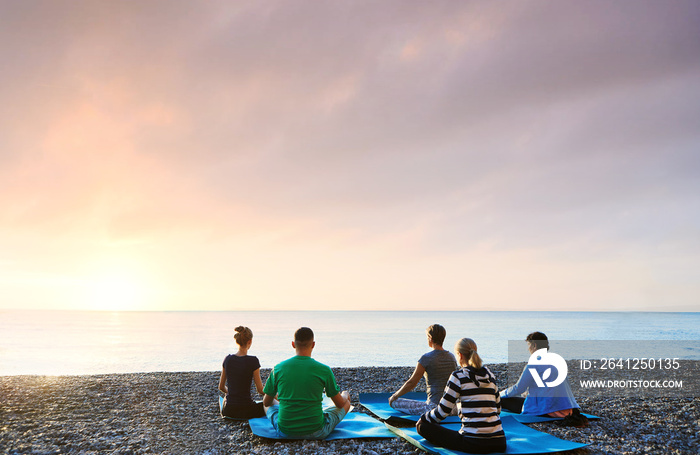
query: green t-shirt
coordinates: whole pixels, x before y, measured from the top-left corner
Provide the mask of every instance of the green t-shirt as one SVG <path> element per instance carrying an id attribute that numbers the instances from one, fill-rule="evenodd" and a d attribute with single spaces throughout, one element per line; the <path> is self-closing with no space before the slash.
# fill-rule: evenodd
<path id="1" fill-rule="evenodd" d="M 264 387 L 264 393 L 273 397 L 277 395 L 279 402 L 278 426 L 280 431 L 288 435 L 304 435 L 312 433 L 320 429 L 324 423 L 322 404 L 324 389 L 328 397 L 332 397 L 340 393 L 332 371 L 329 367 L 307 356 L 295 356 L 276 365 L 273 369 Z"/>

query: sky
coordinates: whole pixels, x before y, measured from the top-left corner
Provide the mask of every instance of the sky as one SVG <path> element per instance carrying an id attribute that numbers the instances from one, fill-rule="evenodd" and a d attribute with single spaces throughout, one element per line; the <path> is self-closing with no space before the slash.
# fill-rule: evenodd
<path id="1" fill-rule="evenodd" d="M 123 310 L 471 310 L 700 311 L 700 3 L 696 1 L 340 1 L 0 1 L 0 308 Z"/>

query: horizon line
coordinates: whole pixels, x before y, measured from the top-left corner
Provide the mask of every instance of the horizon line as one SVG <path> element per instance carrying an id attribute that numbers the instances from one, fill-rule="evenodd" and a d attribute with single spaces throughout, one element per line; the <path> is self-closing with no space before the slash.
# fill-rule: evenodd
<path id="1" fill-rule="evenodd" d="M 166 310 L 146 309 L 142 310 L 136 309 L 119 310 L 95 309 L 65 308 L 0 308 L 0 312 L 5 311 L 62 311 L 108 313 L 191 313 L 201 312 L 212 313 L 239 312 L 310 312 L 329 313 L 352 312 L 398 312 L 407 313 L 430 312 L 484 312 L 507 313 L 700 313 L 700 309 L 696 310 L 657 310 L 643 309 L 611 310 L 489 310 L 477 309 L 473 310 L 469 309 L 458 310 L 452 309 L 434 309 L 418 310 L 414 309 L 406 310 L 369 310 L 365 309 L 361 310 L 333 310 L 297 309 L 292 310 L 286 309 L 236 309 L 220 310 L 184 309 Z"/>

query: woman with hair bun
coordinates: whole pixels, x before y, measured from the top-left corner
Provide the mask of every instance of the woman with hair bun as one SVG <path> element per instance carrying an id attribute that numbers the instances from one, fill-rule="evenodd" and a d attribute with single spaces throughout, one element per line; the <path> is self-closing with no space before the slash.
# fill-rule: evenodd
<path id="1" fill-rule="evenodd" d="M 501 408 L 498 388 L 494 377 L 488 368 L 484 366 L 482 360 L 478 354 L 475 342 L 469 338 L 463 338 L 455 346 L 456 355 L 461 368 L 451 374 L 443 395 L 437 407 L 422 416 L 416 426 L 418 433 L 433 444 L 449 449 L 472 453 L 506 452 L 506 439 L 499 416 Z M 452 413 L 459 401 L 459 410 L 462 426 L 458 432 L 438 424 Z"/>
<path id="2" fill-rule="evenodd" d="M 225 396 L 222 411 L 222 416 L 241 419 L 247 419 L 266 416 L 262 403 L 253 401 L 251 397 L 251 384 L 254 380 L 258 394 L 263 394 L 263 387 L 260 374 L 260 363 L 257 357 L 248 355 L 248 351 L 252 344 L 253 333 L 249 327 L 240 326 L 235 329 L 236 333 L 234 337 L 239 347 L 237 354 L 230 354 L 225 358 L 219 384 L 219 389 Z"/>

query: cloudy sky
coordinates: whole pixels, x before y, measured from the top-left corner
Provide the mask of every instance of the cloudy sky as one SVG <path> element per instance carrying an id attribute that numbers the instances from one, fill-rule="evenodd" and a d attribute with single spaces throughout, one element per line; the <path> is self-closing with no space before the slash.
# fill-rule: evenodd
<path id="1" fill-rule="evenodd" d="M 0 1 L 0 308 L 185 309 L 627 310 L 700 311 L 700 3 L 696 1 L 381 1 L 117 1 Z"/>

